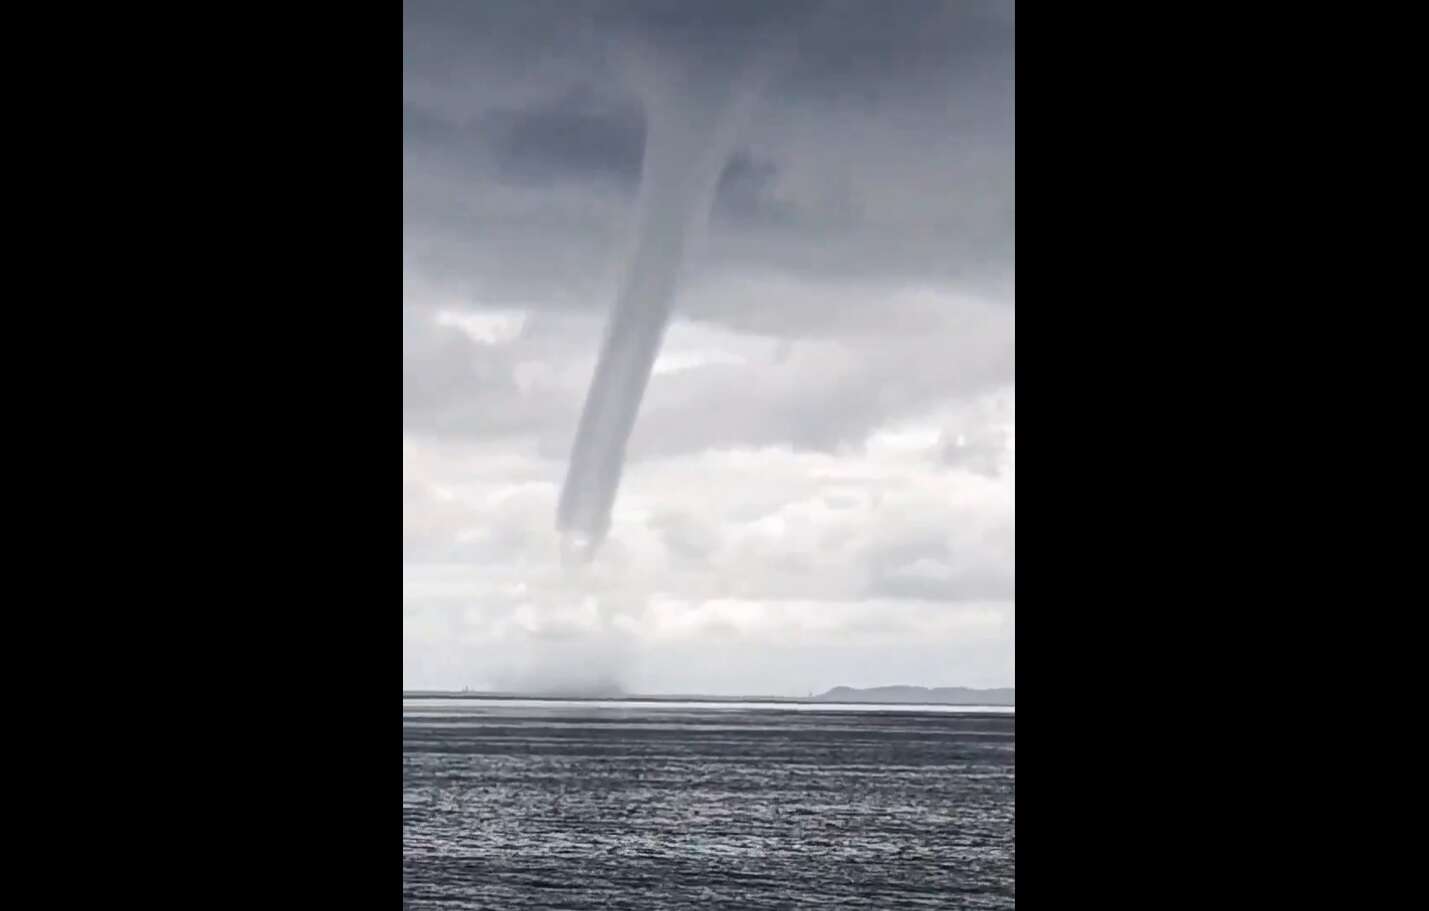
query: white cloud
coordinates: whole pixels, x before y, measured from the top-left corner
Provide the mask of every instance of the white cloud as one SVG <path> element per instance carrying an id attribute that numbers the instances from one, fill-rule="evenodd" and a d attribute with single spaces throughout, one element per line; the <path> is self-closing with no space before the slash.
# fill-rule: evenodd
<path id="1" fill-rule="evenodd" d="M 438 326 L 454 327 L 460 330 L 475 343 L 485 345 L 501 345 L 509 343 L 519 337 L 525 325 L 528 314 L 522 311 L 482 310 L 444 310 L 437 311 L 435 321 Z"/>
<path id="2" fill-rule="evenodd" d="M 827 686 L 846 681 L 855 669 L 839 669 L 837 655 L 855 652 L 897 680 L 901 654 L 929 663 L 929 650 L 940 642 L 953 664 L 923 682 L 1010 684 L 1014 565 L 1012 477 L 963 471 L 940 457 L 944 417 L 935 413 L 921 420 L 888 425 L 871 434 L 865 445 L 828 452 L 797 451 L 786 446 L 721 449 L 634 461 L 628 468 L 606 550 L 590 567 L 563 567 L 552 517 L 563 460 L 543 457 L 518 442 L 460 446 L 410 438 L 404 448 L 404 542 L 411 541 L 404 566 L 408 684 L 459 686 L 490 678 L 568 679 L 572 662 L 600 668 L 600 678 L 643 690 L 683 690 L 695 685 L 664 659 L 705 644 L 739 653 L 722 682 L 711 667 L 699 675 L 702 690 L 801 692 L 790 652 L 827 657 Z"/>

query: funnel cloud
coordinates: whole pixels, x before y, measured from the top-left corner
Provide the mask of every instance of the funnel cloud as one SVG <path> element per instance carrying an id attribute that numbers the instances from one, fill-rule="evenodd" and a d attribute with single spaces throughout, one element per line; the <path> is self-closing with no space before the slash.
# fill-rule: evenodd
<path id="1" fill-rule="evenodd" d="M 779 58 L 789 50 L 788 22 L 755 22 L 737 30 L 741 41 L 718 56 L 690 51 L 703 5 L 691 5 L 695 18 L 683 20 L 666 7 L 669 19 L 658 22 L 625 65 L 644 103 L 646 121 L 635 246 L 606 329 L 604 342 L 580 420 L 557 513 L 565 559 L 590 560 L 606 537 L 628 443 L 670 317 L 684 262 L 712 206 L 715 191 L 749 109 Z"/>

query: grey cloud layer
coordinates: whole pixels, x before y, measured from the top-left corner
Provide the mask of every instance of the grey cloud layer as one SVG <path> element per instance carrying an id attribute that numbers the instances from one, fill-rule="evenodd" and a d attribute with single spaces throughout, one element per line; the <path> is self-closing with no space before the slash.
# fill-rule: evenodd
<path id="1" fill-rule="evenodd" d="M 676 315 L 774 338 L 832 340 L 824 346 L 795 345 L 785 369 L 727 364 L 656 379 L 632 444 L 634 454 L 678 452 L 735 443 L 831 448 L 856 441 L 880 422 L 942 397 L 972 395 L 1011 380 L 1013 368 L 1013 5 L 1002 0 L 908 0 L 891 9 L 867 2 L 676 2 L 672 0 L 548 0 L 468 3 L 409 0 L 404 5 L 404 275 L 423 287 L 404 301 L 404 427 L 426 434 L 534 435 L 551 456 L 568 447 L 583 390 L 578 384 L 543 382 L 521 390 L 514 377 L 521 365 L 591 365 L 594 322 L 538 320 L 511 346 L 482 345 L 430 322 L 433 300 L 450 309 L 512 308 L 605 318 L 628 255 L 646 132 L 645 114 L 624 60 L 643 55 L 652 39 L 710 60 L 737 55 L 743 43 L 777 25 L 797 35 L 797 53 L 771 80 L 720 179 L 712 228 L 682 287 Z M 986 462 L 988 440 L 952 440 L 945 450 L 950 465 Z"/>
<path id="2" fill-rule="evenodd" d="M 891 12 L 868 2 L 805 6 L 798 55 L 769 87 L 722 178 L 705 266 L 720 273 L 750 267 L 826 277 L 958 281 L 999 289 L 1012 273 L 1012 29 L 1008 2 L 910 2 Z M 542 305 L 587 308 L 608 302 L 610 260 L 619 260 L 639 171 L 645 124 L 639 101 L 615 60 L 639 52 L 644 32 L 687 29 L 700 53 L 718 56 L 752 32 L 749 9 L 726 9 L 727 4 L 602 3 L 545 5 L 490 3 L 406 5 L 404 126 L 405 252 L 429 277 L 497 296 L 538 289 Z"/>

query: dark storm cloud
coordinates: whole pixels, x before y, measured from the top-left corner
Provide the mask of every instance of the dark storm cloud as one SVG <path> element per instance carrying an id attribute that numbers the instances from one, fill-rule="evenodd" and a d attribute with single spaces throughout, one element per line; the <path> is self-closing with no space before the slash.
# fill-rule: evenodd
<path id="1" fill-rule="evenodd" d="M 891 5 L 859 0 L 484 0 L 404 0 L 404 76 L 407 81 L 445 82 L 476 72 L 487 74 L 486 84 L 472 88 L 501 90 L 543 69 L 547 80 L 608 76 L 620 56 L 643 42 L 658 42 L 689 55 L 716 60 L 777 29 L 796 35 L 800 54 L 772 91 L 778 97 L 868 97 L 866 90 L 936 88 L 945 77 L 1006 79 L 1010 91 L 1014 4 L 1009 0 L 903 0 Z"/>
<path id="2" fill-rule="evenodd" d="M 791 207 L 775 198 L 774 191 L 778 181 L 779 167 L 771 161 L 760 159 L 746 151 L 737 151 L 731 158 L 722 175 L 716 197 L 714 217 L 742 223 L 764 221 L 777 224 L 792 218 Z"/>
<path id="3" fill-rule="evenodd" d="M 997 0 L 834 2 L 814 4 L 551 0 L 460 2 L 404 2 L 404 274 L 435 293 L 408 294 L 406 307 L 493 307 L 587 314 L 583 329 L 567 337 L 512 348 L 473 344 L 454 329 L 417 326 L 431 316 L 413 316 L 404 349 L 404 425 L 409 431 L 456 436 L 535 434 L 542 454 L 561 459 L 579 408 L 580 388 L 519 393 L 510 376 L 522 360 L 554 364 L 593 358 L 598 323 L 611 306 L 627 256 L 646 138 L 646 111 L 627 70 L 653 43 L 716 62 L 763 29 L 797 25 L 795 51 L 765 89 L 718 182 L 709 230 L 676 303 L 677 314 L 744 332 L 847 341 L 846 351 L 803 360 L 751 383 L 743 368 L 725 366 L 659 377 L 653 382 L 631 445 L 633 456 L 664 455 L 738 443 L 832 450 L 859 439 L 889 417 L 949 395 L 964 396 L 1012 381 L 1011 314 L 992 327 L 964 326 L 943 295 L 925 301 L 889 293 L 901 287 L 934 287 L 1010 306 L 1013 251 L 1012 4 Z M 963 464 L 973 452 L 949 440 L 948 462 Z"/>
<path id="4" fill-rule="evenodd" d="M 862 0 L 837 0 L 824 6 L 814 18 L 797 64 L 777 89 L 781 99 L 817 98 L 857 100 L 868 103 L 947 93 L 955 82 L 982 82 L 981 90 L 1009 88 L 1013 36 L 1010 0 L 920 0 L 883 5 Z"/>
<path id="5" fill-rule="evenodd" d="M 409 2 L 404 5 L 404 245 L 413 266 L 451 283 L 479 279 L 496 294 L 536 290 L 534 305 L 603 307 L 608 299 L 593 300 L 590 275 L 604 267 L 622 240 L 640 171 L 646 122 L 628 72 L 650 46 L 717 62 L 768 30 L 792 30 L 796 53 L 771 81 L 720 182 L 707 252 L 692 268 L 764 268 L 809 275 L 994 283 L 1012 271 L 1012 4 L 998 0 L 791 3 L 621 2 Z"/>
<path id="6" fill-rule="evenodd" d="M 490 138 L 502 176 L 538 182 L 567 179 L 611 180 L 632 193 L 639 182 L 645 139 L 645 121 L 640 107 L 627 99 L 605 99 L 573 94 L 530 110 L 499 110 L 486 117 L 481 126 Z"/>
<path id="7" fill-rule="evenodd" d="M 490 160 L 499 179 L 537 187 L 579 182 L 606 183 L 633 198 L 640 181 L 646 134 L 644 111 L 629 99 L 577 92 L 529 109 L 500 109 L 480 119 L 475 130 L 443 130 L 416 114 L 411 118 L 413 142 L 448 146 L 469 161 Z M 737 150 L 723 170 L 715 199 L 715 215 L 738 222 L 777 218 L 784 208 L 770 198 L 779 170 L 773 162 L 755 156 L 747 150 Z"/>

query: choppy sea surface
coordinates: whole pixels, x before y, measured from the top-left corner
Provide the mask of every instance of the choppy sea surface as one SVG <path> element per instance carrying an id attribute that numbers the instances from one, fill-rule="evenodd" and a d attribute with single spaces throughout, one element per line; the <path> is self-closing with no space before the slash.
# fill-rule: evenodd
<path id="1" fill-rule="evenodd" d="M 1014 714 L 1011 710 L 916 706 L 404 700 L 403 729 L 403 908 L 784 908 L 814 905 L 875 908 L 1014 908 Z"/>

